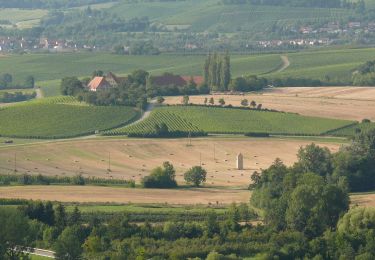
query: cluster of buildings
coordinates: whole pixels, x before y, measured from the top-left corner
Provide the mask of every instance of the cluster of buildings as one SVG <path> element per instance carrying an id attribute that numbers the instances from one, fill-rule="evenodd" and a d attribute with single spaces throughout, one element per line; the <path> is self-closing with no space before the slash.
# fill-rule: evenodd
<path id="1" fill-rule="evenodd" d="M 204 78 L 201 76 L 184 76 L 169 74 L 158 76 L 150 76 L 148 80 L 151 80 L 153 86 L 171 86 L 182 87 L 188 85 L 190 81 L 193 81 L 196 85 L 200 85 L 204 83 Z M 120 77 L 109 71 L 106 75 L 93 77 L 91 81 L 88 83 L 87 88 L 91 91 L 95 92 L 97 91 L 104 90 L 117 87 L 125 83 L 128 79 L 128 77 Z"/>

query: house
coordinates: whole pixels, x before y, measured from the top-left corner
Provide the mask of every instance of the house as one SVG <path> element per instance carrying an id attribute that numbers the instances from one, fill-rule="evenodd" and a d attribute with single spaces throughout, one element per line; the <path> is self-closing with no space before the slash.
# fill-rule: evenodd
<path id="1" fill-rule="evenodd" d="M 157 86 L 173 86 L 182 87 L 186 85 L 192 80 L 196 85 L 200 85 L 204 83 L 204 78 L 201 76 L 184 76 L 169 74 L 165 74 L 161 76 L 150 76 L 150 78 L 152 85 Z"/>
<path id="2" fill-rule="evenodd" d="M 100 77 L 96 76 L 98 77 L 94 77 L 89 83 L 87 87 L 88 87 L 90 91 L 94 91 L 95 92 L 99 90 L 103 90 L 108 89 L 112 87 L 110 83 L 107 81 L 106 81 L 105 77 Z"/>
<path id="3" fill-rule="evenodd" d="M 111 86 L 116 87 L 117 87 L 127 80 L 127 77 L 119 77 L 114 74 L 111 72 L 109 72 L 105 77 L 105 79 Z"/>
<path id="4" fill-rule="evenodd" d="M 88 84 L 87 86 L 90 91 L 104 90 L 107 89 L 117 87 L 127 80 L 127 77 L 119 77 L 114 74 L 111 72 L 110 72 L 106 75 L 101 77 L 97 76 L 92 79 Z"/>

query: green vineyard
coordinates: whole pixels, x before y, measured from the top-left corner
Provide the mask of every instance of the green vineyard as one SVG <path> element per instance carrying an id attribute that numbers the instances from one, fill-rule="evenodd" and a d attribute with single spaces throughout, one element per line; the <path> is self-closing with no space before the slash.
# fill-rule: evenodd
<path id="1" fill-rule="evenodd" d="M 294 135 L 320 135 L 332 130 L 341 128 L 355 123 L 351 121 L 302 116 L 295 114 L 264 111 L 259 111 L 239 109 L 197 106 L 173 106 L 169 107 L 161 107 L 154 110 L 147 119 L 136 124 L 104 132 L 107 135 L 152 134 L 155 130 L 155 124 L 165 123 L 168 127 L 168 131 L 199 132 L 203 131 L 208 133 L 227 134 L 261 133 Z"/>
<path id="2" fill-rule="evenodd" d="M 358 133 L 363 132 L 365 132 L 369 130 L 375 129 L 375 123 L 363 123 L 359 124 L 355 124 L 351 126 L 342 128 L 328 133 L 331 134 L 329 135 L 344 137 L 349 137 L 353 136 Z"/>
<path id="3" fill-rule="evenodd" d="M 106 134 L 115 135 L 121 135 L 125 133 L 128 134 L 147 134 L 155 132 L 155 125 L 162 123 L 166 123 L 168 127 L 169 131 L 173 131 L 192 132 L 192 133 L 197 132 L 201 132 L 202 130 L 192 124 L 179 116 L 173 113 L 163 110 L 159 110 L 161 111 L 156 111 L 152 112 L 151 116 L 145 120 L 140 122 L 133 125 L 127 126 L 113 130 L 107 131 Z"/>
<path id="4" fill-rule="evenodd" d="M 44 101 L 35 101 L 0 109 L 0 136 L 28 138 L 65 138 L 93 134 L 98 131 L 114 128 L 134 121 L 140 114 L 132 108 L 126 107 L 105 107 L 81 105 L 74 105 L 77 101 L 67 104 L 61 104 L 55 100 L 51 103 Z M 66 102 L 70 100 L 62 98 L 60 101 Z"/>

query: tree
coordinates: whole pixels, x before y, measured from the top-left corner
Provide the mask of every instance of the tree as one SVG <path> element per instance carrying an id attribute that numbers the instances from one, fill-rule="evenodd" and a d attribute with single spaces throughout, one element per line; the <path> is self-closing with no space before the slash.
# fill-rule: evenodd
<path id="1" fill-rule="evenodd" d="M 57 229 L 61 232 L 66 227 L 67 223 L 67 218 L 65 210 L 65 207 L 60 203 L 59 203 L 55 210 L 55 225 Z"/>
<path id="2" fill-rule="evenodd" d="M 207 105 L 208 100 L 207 97 L 204 99 L 204 105 Z"/>
<path id="3" fill-rule="evenodd" d="M 30 243 L 29 238 L 33 236 L 29 223 L 27 218 L 16 209 L 1 207 L 0 210 L 0 259 L 23 259 L 22 257 L 26 255 L 23 252 Z"/>
<path id="4" fill-rule="evenodd" d="M 249 103 L 247 99 L 243 99 L 241 102 L 241 105 L 245 107 L 246 107 L 250 104 Z"/>
<path id="5" fill-rule="evenodd" d="M 85 241 L 83 245 L 83 248 L 86 255 L 90 257 L 88 258 L 93 258 L 99 253 L 103 250 L 103 249 L 100 237 L 95 235 L 90 235 Z"/>
<path id="6" fill-rule="evenodd" d="M 72 96 L 76 95 L 84 90 L 84 88 L 81 81 L 76 77 L 67 77 L 62 79 L 60 87 L 62 95 L 66 95 Z"/>
<path id="7" fill-rule="evenodd" d="M 258 110 L 262 110 L 262 104 L 258 104 L 257 107 Z"/>
<path id="8" fill-rule="evenodd" d="M 81 255 L 83 251 L 82 246 L 84 239 L 83 232 L 79 226 L 71 226 L 66 228 L 65 228 L 57 240 L 54 247 L 55 251 L 55 258 L 63 260 L 76 260 L 81 259 Z"/>
<path id="9" fill-rule="evenodd" d="M 25 87 L 28 88 L 34 88 L 35 86 L 35 80 L 33 76 L 28 76 L 25 81 Z"/>
<path id="10" fill-rule="evenodd" d="M 206 175 L 207 173 L 205 169 L 204 169 L 200 166 L 194 166 L 186 172 L 185 171 L 184 178 L 187 183 L 190 183 L 197 187 L 198 187 L 203 183 L 206 181 Z"/>
<path id="11" fill-rule="evenodd" d="M 95 70 L 92 74 L 92 78 L 97 77 L 103 77 L 104 76 L 104 72 L 101 70 Z"/>
<path id="12" fill-rule="evenodd" d="M 69 224 L 71 225 L 75 225 L 80 224 L 81 220 L 81 213 L 78 208 L 79 207 L 75 206 L 73 211 L 69 219 Z"/>
<path id="13" fill-rule="evenodd" d="M 225 104 L 225 100 L 222 98 L 220 98 L 219 101 L 218 101 L 221 106 L 224 106 Z"/>
<path id="14" fill-rule="evenodd" d="M 131 83 L 135 83 L 144 86 L 146 86 L 147 80 L 149 76 L 149 72 L 148 72 L 144 70 L 139 70 L 141 69 L 133 71 L 128 77 L 128 79 Z"/>
<path id="15" fill-rule="evenodd" d="M 251 101 L 250 106 L 254 108 L 256 107 L 256 103 L 253 99 L 253 101 Z"/>
<path id="16" fill-rule="evenodd" d="M 167 137 L 169 134 L 169 130 L 168 126 L 164 123 L 159 124 L 155 124 L 155 133 L 157 137 Z"/>
<path id="17" fill-rule="evenodd" d="M 189 96 L 185 95 L 184 97 L 183 95 L 182 104 L 187 105 L 189 104 Z"/>
<path id="18" fill-rule="evenodd" d="M 312 172 L 317 174 L 323 177 L 325 177 L 332 174 L 333 168 L 332 161 L 332 157 L 331 153 L 328 148 L 321 148 L 313 143 L 311 144 L 300 148 L 297 155 L 298 159 L 296 166 L 300 171 L 305 173 Z"/>
<path id="19" fill-rule="evenodd" d="M 162 96 L 158 96 L 157 99 L 157 103 L 162 104 L 165 100 Z"/>
<path id="20" fill-rule="evenodd" d="M 175 170 L 173 166 L 173 165 L 168 162 L 164 162 L 162 167 L 158 167 L 152 170 L 151 174 L 150 175 L 143 178 L 142 179 L 142 186 L 146 188 L 173 188 L 177 187 L 177 183 L 175 180 Z"/>
<path id="21" fill-rule="evenodd" d="M 209 101 L 210 104 L 213 105 L 214 105 L 214 98 L 212 96 Z"/>

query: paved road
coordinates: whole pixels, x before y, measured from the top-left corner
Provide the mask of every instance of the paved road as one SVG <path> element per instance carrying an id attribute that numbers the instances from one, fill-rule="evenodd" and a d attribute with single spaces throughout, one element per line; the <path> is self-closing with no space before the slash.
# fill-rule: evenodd
<path id="1" fill-rule="evenodd" d="M 150 116 L 150 114 L 154 107 L 156 102 L 155 98 L 154 100 L 151 100 L 143 114 L 139 119 L 135 121 L 128 125 L 126 126 L 130 126 L 138 123 L 144 120 Z"/>

